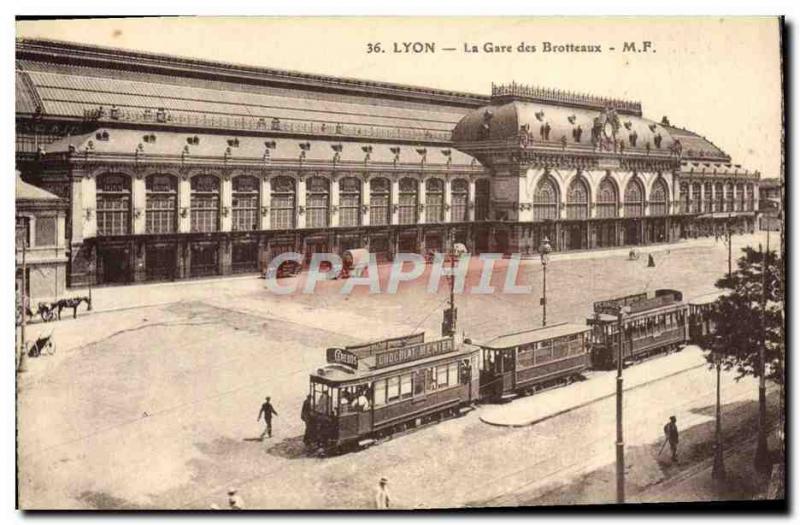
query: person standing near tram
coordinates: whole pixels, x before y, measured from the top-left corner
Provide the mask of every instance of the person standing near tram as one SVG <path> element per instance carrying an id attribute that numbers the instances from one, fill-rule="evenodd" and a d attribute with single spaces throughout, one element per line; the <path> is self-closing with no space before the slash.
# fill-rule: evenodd
<path id="1" fill-rule="evenodd" d="M 301 419 L 305 425 L 305 430 L 303 438 L 303 442 L 307 447 L 311 441 L 311 420 L 312 400 L 312 396 L 309 394 L 304 401 L 302 406 L 301 413 Z"/>
<path id="2" fill-rule="evenodd" d="M 375 496 L 375 504 L 377 509 L 382 510 L 390 508 L 390 497 L 387 488 L 388 480 L 384 476 L 379 480 L 379 484 Z"/>

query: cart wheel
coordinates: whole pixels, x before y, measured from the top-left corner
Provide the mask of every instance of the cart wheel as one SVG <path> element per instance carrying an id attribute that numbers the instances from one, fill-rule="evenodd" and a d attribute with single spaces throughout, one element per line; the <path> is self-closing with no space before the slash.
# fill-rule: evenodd
<path id="1" fill-rule="evenodd" d="M 56 350 L 55 345 L 53 341 L 50 341 L 47 345 L 45 349 L 46 353 L 49 355 L 53 355 L 54 354 Z"/>

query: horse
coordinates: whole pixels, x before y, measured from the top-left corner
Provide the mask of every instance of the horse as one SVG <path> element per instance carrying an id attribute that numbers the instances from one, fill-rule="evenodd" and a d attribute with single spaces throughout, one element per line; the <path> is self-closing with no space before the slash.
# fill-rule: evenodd
<path id="1" fill-rule="evenodd" d="M 88 307 L 91 308 L 91 298 L 86 296 L 80 296 L 82 297 L 77 297 L 65 299 L 60 300 L 55 303 L 58 310 L 58 319 L 61 320 L 61 313 L 64 308 L 73 308 L 73 319 L 77 318 L 77 310 L 82 302 L 86 302 Z"/>

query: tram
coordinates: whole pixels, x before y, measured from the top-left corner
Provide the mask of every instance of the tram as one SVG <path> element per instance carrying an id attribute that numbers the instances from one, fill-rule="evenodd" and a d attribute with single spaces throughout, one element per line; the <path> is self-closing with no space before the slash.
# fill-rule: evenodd
<path id="1" fill-rule="evenodd" d="M 476 344 L 481 350 L 480 396 L 483 401 L 496 401 L 570 382 L 590 366 L 589 340 L 591 328 L 584 325 L 568 323 L 561 323 L 555 325 L 499 336 L 487 342 Z"/>
<path id="2" fill-rule="evenodd" d="M 714 332 L 714 324 L 709 315 L 718 299 L 726 295 L 726 291 L 721 290 L 706 294 L 696 297 L 689 301 L 688 307 L 689 323 L 689 343 L 702 346 L 705 338 Z"/>
<path id="3" fill-rule="evenodd" d="M 596 368 L 612 368 L 617 366 L 619 347 L 620 311 L 623 311 L 622 324 L 623 361 L 630 362 L 637 361 L 654 354 L 681 349 L 688 339 L 687 308 L 680 291 L 659 288 L 653 295 L 643 293 L 597 302 L 593 306 L 593 314 L 586 319 L 587 325 L 591 327 L 592 365 Z"/>
<path id="4" fill-rule="evenodd" d="M 384 340 L 357 347 L 327 348 L 327 364 L 310 375 L 311 409 L 307 423 L 311 440 L 326 450 L 342 450 L 366 446 L 386 436 L 463 413 L 469 410 L 479 394 L 478 349 L 470 345 L 456 345 L 452 337 L 425 342 L 423 333 L 390 340 Z"/>

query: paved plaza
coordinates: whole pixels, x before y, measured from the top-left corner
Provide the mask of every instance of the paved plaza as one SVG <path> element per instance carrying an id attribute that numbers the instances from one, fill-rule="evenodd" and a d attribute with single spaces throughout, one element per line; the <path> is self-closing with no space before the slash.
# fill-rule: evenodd
<path id="1" fill-rule="evenodd" d="M 95 310 L 60 322 L 29 325 L 29 337 L 52 332 L 59 348 L 55 355 L 31 360 L 19 380 L 19 425 L 20 505 L 24 508 L 206 508 L 226 505 L 228 487 L 237 487 L 248 508 L 369 508 L 377 478 L 387 476 L 396 505 L 406 508 L 479 505 L 613 502 L 614 400 L 606 397 L 533 424 L 517 427 L 489 425 L 481 419 L 499 407 L 485 404 L 463 417 L 402 435 L 363 451 L 326 458 L 309 457 L 303 452 L 300 407 L 308 389 L 308 374 L 324 363 L 324 348 L 424 330 L 429 338 L 438 336 L 447 294 L 444 280 L 437 295 L 426 292 L 426 281 L 402 284 L 397 294 L 339 293 L 343 281 L 320 282 L 315 294 L 274 295 L 265 290 L 265 281 L 251 275 L 234 278 L 92 290 Z M 626 444 L 630 492 L 641 496 L 707 458 L 713 437 L 714 379 L 698 349 L 692 348 L 643 364 L 653 369 L 653 381 L 626 393 Z M 713 239 L 650 247 L 657 267 L 647 268 L 647 256 L 629 262 L 626 251 L 554 255 L 547 270 L 548 322 L 571 321 L 583 323 L 593 301 L 662 287 L 682 290 L 687 298 L 713 291 L 715 280 L 727 270 L 727 247 Z M 532 294 L 457 295 L 458 329 L 476 341 L 541 324 L 541 263 L 535 258 L 522 261 L 519 282 L 533 284 Z M 757 384 L 751 379 L 735 381 L 731 372 L 722 378 L 726 440 L 736 444 L 741 429 L 756 428 Z M 677 465 L 658 455 L 665 420 L 676 413 L 682 433 L 682 457 Z M 269 394 L 278 413 L 272 440 L 258 441 L 263 428 L 255 419 L 264 396 Z M 574 400 L 568 387 L 543 394 L 567 408 Z M 734 258 L 740 246 L 764 241 L 760 235 L 735 238 Z M 777 395 L 769 391 L 770 414 L 777 414 Z M 534 407 L 538 396 L 510 402 Z M 586 382 L 606 381 L 599 372 L 590 372 Z M 504 276 L 500 271 L 494 281 L 501 288 Z M 499 271 L 509 266 L 506 260 L 496 263 Z"/>

